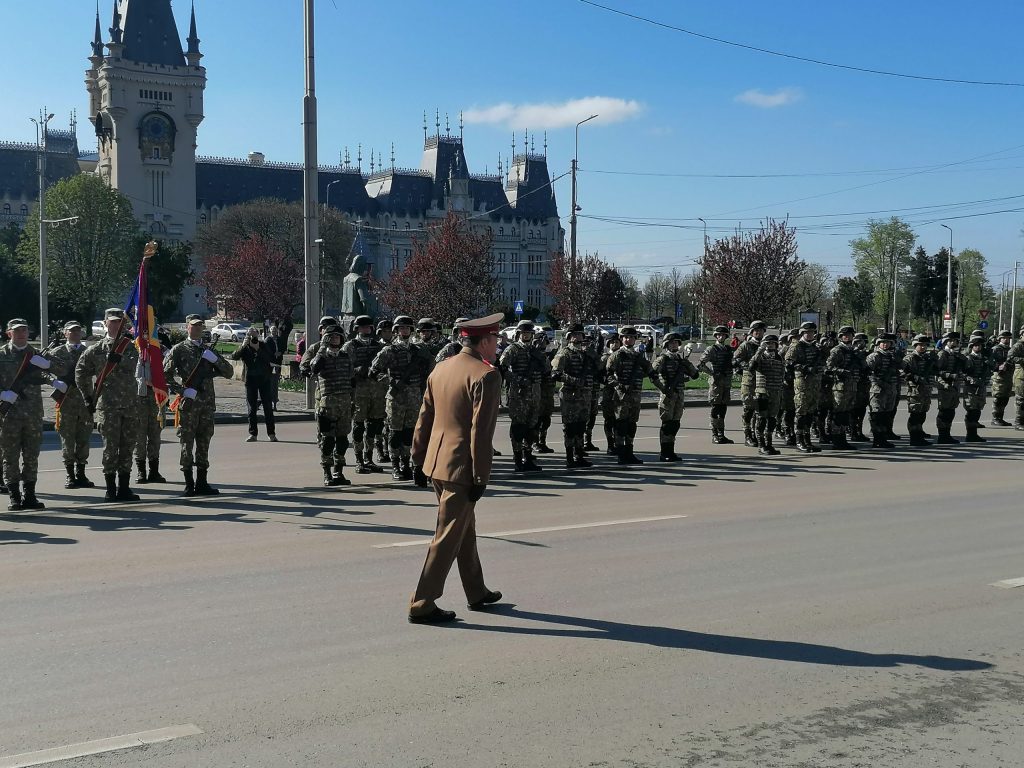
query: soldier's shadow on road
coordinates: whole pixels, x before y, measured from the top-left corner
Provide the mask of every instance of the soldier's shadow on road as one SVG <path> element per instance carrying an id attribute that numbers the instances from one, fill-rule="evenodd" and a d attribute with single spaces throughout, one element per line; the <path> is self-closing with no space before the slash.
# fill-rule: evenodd
<path id="1" fill-rule="evenodd" d="M 453 629 L 509 634 L 619 641 L 672 649 L 689 650 L 735 656 L 820 665 L 859 667 L 895 667 L 903 665 L 914 665 L 935 670 L 961 672 L 990 669 L 995 665 L 979 660 L 940 656 L 890 653 L 872 653 L 818 644 L 706 633 L 668 627 L 633 624 L 521 610 L 510 604 L 497 604 L 491 612 L 498 616 L 535 622 L 542 626 L 510 626 L 457 622 L 446 626 Z"/>
<path id="2" fill-rule="evenodd" d="M 36 532 L 0 530 L 0 546 L 9 545 L 36 544 L 48 544 L 65 545 L 78 543 L 77 539 L 54 537 L 47 534 Z M 13 519 L 12 516 L 4 515 L 0 515 L 0 519 Z"/>

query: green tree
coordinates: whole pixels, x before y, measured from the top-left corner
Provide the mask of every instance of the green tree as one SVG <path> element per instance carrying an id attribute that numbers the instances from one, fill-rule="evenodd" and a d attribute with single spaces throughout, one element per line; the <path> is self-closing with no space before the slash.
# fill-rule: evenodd
<path id="1" fill-rule="evenodd" d="M 158 240 L 158 247 L 157 255 L 149 260 L 147 268 L 147 281 L 150 301 L 159 322 L 165 322 L 176 318 L 184 287 L 192 282 L 195 276 L 191 264 L 192 244 L 167 244 Z M 149 238 L 141 234 L 136 239 L 133 251 L 139 255 L 139 260 Z"/>
<path id="2" fill-rule="evenodd" d="M 865 320 L 874 303 L 874 286 L 870 279 L 865 274 L 854 277 L 842 277 L 837 280 L 836 287 L 837 314 L 841 317 L 849 316 L 854 326 L 860 328 L 860 323 Z"/>
<path id="3" fill-rule="evenodd" d="M 34 326 L 32 319 L 39 317 L 38 282 L 21 273 L 15 254 L 15 249 L 6 227 L 0 240 L 0 309 L 0 328 L 6 327 L 6 321 L 14 317 L 24 317 Z M 14 234 L 17 235 L 21 232 L 15 227 L 10 227 Z M 18 237 L 13 238 L 15 245 Z"/>
<path id="4" fill-rule="evenodd" d="M 124 297 L 133 280 L 142 254 L 134 250 L 138 228 L 129 199 L 92 174 L 80 174 L 57 182 L 46 192 L 46 219 L 59 219 L 78 216 L 77 222 L 50 226 L 47 236 L 47 260 L 50 305 L 60 310 L 50 315 L 55 318 L 66 314 L 88 323 L 104 305 L 116 304 Z M 31 277 L 38 274 L 38 243 L 39 210 L 37 205 L 30 214 L 17 253 L 23 275 Z"/>
<path id="5" fill-rule="evenodd" d="M 856 239 L 850 242 L 853 259 L 858 273 L 868 276 L 874 286 L 874 307 L 878 316 L 884 318 L 886 327 L 892 327 L 891 321 L 894 279 L 897 287 L 897 297 L 905 292 L 909 271 L 909 258 L 917 238 L 911 227 L 896 216 L 887 221 L 871 219 L 868 223 L 868 233 L 866 237 Z"/>
<path id="6" fill-rule="evenodd" d="M 975 249 L 965 248 L 957 254 L 954 261 L 954 301 L 959 310 L 958 316 L 959 322 L 958 328 L 962 332 L 968 332 L 976 327 L 979 317 L 978 310 L 983 309 L 992 309 L 997 303 L 996 293 L 986 277 L 987 261 L 983 254 Z M 993 323 L 997 318 L 990 315 L 989 322 Z M 990 325 L 989 333 L 996 329 Z"/>

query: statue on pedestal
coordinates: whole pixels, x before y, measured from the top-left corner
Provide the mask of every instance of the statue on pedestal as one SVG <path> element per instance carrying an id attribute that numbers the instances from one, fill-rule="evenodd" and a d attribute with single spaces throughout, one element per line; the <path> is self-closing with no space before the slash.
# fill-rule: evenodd
<path id="1" fill-rule="evenodd" d="M 370 279 L 371 267 L 361 254 L 356 254 L 353 258 L 348 272 L 343 281 L 341 301 L 342 312 L 345 316 L 356 317 L 360 315 L 367 315 L 375 319 L 379 309 L 377 300 L 370 287 Z"/>

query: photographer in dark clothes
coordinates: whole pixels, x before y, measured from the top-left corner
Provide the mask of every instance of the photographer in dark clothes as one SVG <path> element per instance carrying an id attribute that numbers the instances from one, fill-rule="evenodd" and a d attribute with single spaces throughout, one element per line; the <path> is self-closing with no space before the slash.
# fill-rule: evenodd
<path id="1" fill-rule="evenodd" d="M 273 369 L 275 365 L 275 349 L 259 339 L 259 328 L 251 327 L 247 332 L 245 340 L 230 356 L 232 360 L 239 360 L 243 361 L 249 426 L 249 436 L 245 442 L 255 442 L 257 438 L 257 410 L 260 402 L 262 402 L 268 437 L 271 442 L 277 442 L 273 409 Z"/>

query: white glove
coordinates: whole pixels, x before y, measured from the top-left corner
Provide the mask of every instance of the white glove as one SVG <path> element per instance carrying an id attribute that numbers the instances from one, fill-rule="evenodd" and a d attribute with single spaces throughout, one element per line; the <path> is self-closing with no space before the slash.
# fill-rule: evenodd
<path id="1" fill-rule="evenodd" d="M 207 361 L 211 363 L 217 362 L 217 355 L 211 350 L 205 349 L 202 354 L 202 358 Z"/>
<path id="2" fill-rule="evenodd" d="M 184 389 L 183 395 L 186 399 L 193 400 L 197 397 L 197 389 L 190 387 Z"/>
<path id="3" fill-rule="evenodd" d="M 10 404 L 14 404 L 18 398 L 18 394 L 11 390 L 6 390 L 0 393 L 0 401 L 9 403 Z"/>
<path id="4" fill-rule="evenodd" d="M 65 394 L 68 390 L 68 385 L 64 382 L 60 380 L 54 380 L 52 384 L 53 388 L 58 391 Z"/>
<path id="5" fill-rule="evenodd" d="M 43 370 L 48 370 L 51 366 L 51 361 L 39 355 L 33 355 L 30 361 L 31 364 Z"/>

